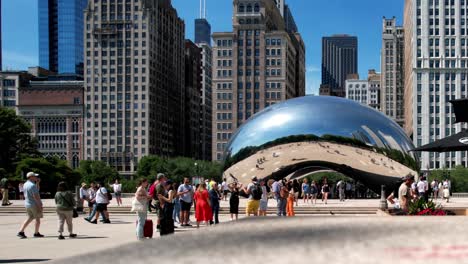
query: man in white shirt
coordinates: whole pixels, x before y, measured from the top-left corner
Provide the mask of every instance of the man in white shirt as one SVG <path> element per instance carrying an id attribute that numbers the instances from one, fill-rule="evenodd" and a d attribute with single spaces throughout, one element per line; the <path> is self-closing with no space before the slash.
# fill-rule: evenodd
<path id="1" fill-rule="evenodd" d="M 99 188 L 96 193 L 96 219 L 90 222 L 97 225 L 97 220 L 98 220 L 101 213 L 104 219 L 103 223 L 109 224 L 110 223 L 108 210 L 107 209 L 107 205 L 109 204 L 108 191 L 105 187 L 104 183 L 101 182 L 98 186 L 99 186 Z"/>
<path id="2" fill-rule="evenodd" d="M 421 199 L 425 199 L 425 196 L 428 189 L 428 185 L 426 180 L 425 177 L 422 177 L 420 181 L 418 182 L 417 186 L 418 194 L 420 198 Z"/>

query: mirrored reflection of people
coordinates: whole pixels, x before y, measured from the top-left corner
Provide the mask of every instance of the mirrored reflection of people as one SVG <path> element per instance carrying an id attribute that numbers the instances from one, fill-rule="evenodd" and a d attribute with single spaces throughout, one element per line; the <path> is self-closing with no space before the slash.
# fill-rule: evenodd
<path id="1" fill-rule="evenodd" d="M 22 225 L 19 232 L 18 232 L 17 236 L 23 239 L 27 238 L 24 231 L 31 222 L 35 219 L 35 228 L 34 237 L 38 238 L 45 237 L 41 234 L 39 232 L 41 221 L 40 219 L 43 218 L 43 205 L 39 194 L 39 190 L 37 184 L 36 184 L 39 180 L 39 174 L 32 172 L 28 172 L 27 177 L 28 181 L 24 184 L 25 202 L 25 207 L 27 212 L 28 218 Z"/>
<path id="2" fill-rule="evenodd" d="M 286 205 L 287 216 L 294 216 L 295 214 L 294 209 L 295 195 L 294 190 L 290 190 L 292 191 L 289 191 L 289 195 L 287 199 L 287 207 Z"/>
<path id="3" fill-rule="evenodd" d="M 319 189 L 315 180 L 313 182 L 312 180 L 311 189 L 311 202 L 312 204 L 316 204 L 317 200 L 317 196 L 318 196 Z"/>
<path id="4" fill-rule="evenodd" d="M 448 187 L 442 187 L 444 188 L 443 191 L 443 199 L 446 200 L 447 203 L 449 203 L 450 195 L 450 191 Z"/>
<path id="5" fill-rule="evenodd" d="M 195 217 L 197 221 L 197 228 L 199 228 L 201 222 L 205 222 L 206 226 L 208 226 L 209 222 L 212 218 L 212 214 L 211 203 L 209 196 L 209 194 L 206 188 L 206 183 L 202 182 L 199 186 L 196 192 L 195 191 L 194 199 L 196 203 L 195 205 L 196 209 L 195 213 Z"/>
<path id="6" fill-rule="evenodd" d="M 415 177 L 410 174 L 408 174 L 408 175 L 404 177 L 404 181 L 401 185 L 398 192 L 399 203 L 401 208 L 404 212 L 408 212 L 408 209 L 409 203 L 412 197 L 412 193 L 411 188 L 413 181 L 414 183 L 414 178 Z"/>
<path id="7" fill-rule="evenodd" d="M 326 180 L 323 183 L 321 193 L 322 191 L 323 199 L 324 203 L 327 204 L 328 198 L 328 196 L 330 192 L 330 188 Z"/>
<path id="8" fill-rule="evenodd" d="M 229 188 L 231 193 L 229 201 L 230 207 L 230 213 L 231 217 L 230 219 L 231 221 L 235 220 L 233 219 L 238 220 L 239 208 L 239 194 L 241 187 L 242 189 L 242 184 L 235 182 L 231 184 L 229 184 Z"/>

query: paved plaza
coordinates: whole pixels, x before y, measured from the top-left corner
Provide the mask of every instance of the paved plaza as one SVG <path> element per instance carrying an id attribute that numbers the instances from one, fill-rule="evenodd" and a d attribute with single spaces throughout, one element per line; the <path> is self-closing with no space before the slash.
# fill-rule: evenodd
<path id="1" fill-rule="evenodd" d="M 208 256 L 214 260 L 222 258 L 224 263 L 239 263 L 248 261 L 253 257 L 262 257 L 258 261 L 276 263 L 299 263 L 305 260 L 317 263 L 408 263 L 426 263 L 468 263 L 468 242 L 466 235 L 468 224 L 465 217 L 395 217 L 374 215 L 338 216 L 301 216 L 279 219 L 273 216 L 261 219 L 242 219 L 237 222 L 230 222 L 227 214 L 220 215 L 221 225 L 199 228 L 177 228 L 175 236 L 162 238 L 156 233 L 154 239 L 137 243 L 135 236 L 135 216 L 131 214 L 111 214 L 112 225 L 101 224 L 93 225 L 80 218 L 74 219 L 74 231 L 79 235 L 77 239 L 68 239 L 61 241 L 57 239 L 57 216 L 52 213 L 45 214 L 40 232 L 47 236 L 39 239 L 31 238 L 21 240 L 16 237 L 20 224 L 25 218 L 24 214 L 5 214 L 0 211 L 0 263 L 26 263 L 46 261 L 60 261 L 73 256 L 70 263 L 99 263 L 110 259 L 118 263 L 148 263 L 155 255 L 142 252 L 159 252 L 158 261 L 181 263 L 209 263 Z M 320 202 L 313 207 L 328 208 L 377 208 L 379 200 L 350 200 L 343 203 L 336 200 L 330 200 L 328 206 Z M 468 207 L 468 199 L 455 198 L 449 205 L 455 207 Z M 33 227 L 26 229 L 26 235 L 32 237 Z M 128 205 L 131 199 L 127 198 L 123 203 Z M 52 205 L 51 201 L 45 200 L 45 205 Z M 275 201 L 270 201 L 271 208 L 276 205 Z M 246 199 L 241 199 L 241 208 L 245 203 Z M 300 202 L 299 207 L 310 207 Z M 150 215 L 155 223 L 157 217 Z M 222 201 L 222 206 L 226 206 L 226 202 Z"/>

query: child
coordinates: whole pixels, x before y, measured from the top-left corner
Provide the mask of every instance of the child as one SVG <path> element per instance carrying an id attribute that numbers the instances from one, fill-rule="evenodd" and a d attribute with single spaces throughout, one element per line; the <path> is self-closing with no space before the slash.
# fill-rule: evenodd
<path id="1" fill-rule="evenodd" d="M 287 206 L 286 210 L 287 212 L 287 216 L 294 216 L 295 214 L 294 210 L 294 206 L 295 196 L 294 191 L 292 188 L 287 199 Z"/>

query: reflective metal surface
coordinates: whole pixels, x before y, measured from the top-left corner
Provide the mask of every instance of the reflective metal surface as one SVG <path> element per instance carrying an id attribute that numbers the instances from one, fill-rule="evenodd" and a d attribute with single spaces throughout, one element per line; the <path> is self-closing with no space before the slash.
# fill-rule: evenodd
<path id="1" fill-rule="evenodd" d="M 343 98 L 320 96 L 307 96 L 289 100 L 272 106 L 255 115 L 240 127 L 227 146 L 225 158 L 225 176 L 232 181 L 236 179 L 246 184 L 253 175 L 262 178 L 278 178 L 285 177 L 299 170 L 309 167 L 318 167 L 332 169 L 343 173 L 361 182 L 375 191 L 380 192 L 380 184 L 386 184 L 390 189 L 399 183 L 401 178 L 409 173 L 417 176 L 418 163 L 409 151 L 414 148 L 412 142 L 405 134 L 399 125 L 381 113 L 371 108 Z"/>

